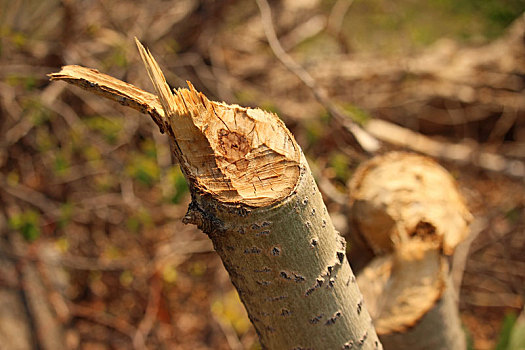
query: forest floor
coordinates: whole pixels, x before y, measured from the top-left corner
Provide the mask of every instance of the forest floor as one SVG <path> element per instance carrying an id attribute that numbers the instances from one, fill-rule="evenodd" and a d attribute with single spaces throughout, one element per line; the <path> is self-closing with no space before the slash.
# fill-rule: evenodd
<path id="1" fill-rule="evenodd" d="M 54 335 L 72 349 L 256 349 L 258 340 L 228 276 L 207 237 L 195 227 L 181 224 L 190 199 L 183 175 L 171 159 L 168 141 L 149 117 L 66 84 L 49 82 L 46 75 L 69 63 L 87 66 L 152 91 L 133 41 L 135 36 L 145 43 L 158 59 L 172 86 L 184 86 L 187 79 L 212 99 L 273 110 L 285 121 L 309 159 L 337 228 L 345 235 L 346 184 L 359 163 L 371 156 L 357 148 L 347 130 L 335 122 L 305 84 L 279 61 L 269 47 L 256 2 L 200 0 L 134 2 L 124 1 L 0 1 L 0 304 L 20 301 L 25 314 L 15 323 L 33 348 L 51 349 Z M 274 15 L 273 25 L 284 49 L 328 91 L 328 96 L 361 125 L 376 117 L 427 136 L 441 144 L 461 144 L 523 164 L 525 160 L 524 44 L 516 45 L 516 59 L 499 62 L 495 42 L 507 35 L 509 27 L 525 8 L 523 0 L 491 1 L 428 1 L 342 1 L 270 1 Z M 437 160 L 454 175 L 475 219 L 472 225 L 473 241 L 466 248 L 467 258 L 459 298 L 461 317 L 473 349 L 494 349 L 523 307 L 525 292 L 525 178 L 499 169 L 491 171 L 471 158 L 458 163 L 446 158 Z M 419 71 L 405 68 L 425 61 L 437 66 L 450 57 L 466 57 L 461 63 L 472 68 L 471 85 L 462 81 L 461 90 L 427 66 Z M 382 153 L 402 146 L 383 141 Z"/>

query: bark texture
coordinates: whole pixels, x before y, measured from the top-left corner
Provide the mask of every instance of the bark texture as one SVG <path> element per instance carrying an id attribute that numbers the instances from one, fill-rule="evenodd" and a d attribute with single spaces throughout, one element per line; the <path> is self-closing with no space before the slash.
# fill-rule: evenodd
<path id="1" fill-rule="evenodd" d="M 119 88 L 120 81 L 92 70 L 76 66 L 63 67 L 62 71 L 51 75 L 52 79 L 65 80 L 150 114 L 162 130 L 169 134 L 173 151 L 190 186 L 193 200 L 183 221 L 195 224 L 209 235 L 237 290 L 259 335 L 263 347 L 270 349 L 382 349 L 345 254 L 346 243 L 334 228 L 301 150 L 281 120 L 273 113 L 208 100 L 188 82 L 189 89 L 178 89 L 171 92 L 159 67 L 149 52 L 137 42 L 142 57 L 159 98 L 160 104 L 151 102 L 151 95 L 124 83 L 122 92 Z"/>
<path id="2" fill-rule="evenodd" d="M 305 162 L 302 167 L 298 185 L 290 196 L 273 206 L 260 208 L 226 205 L 210 196 L 195 196 L 185 221 L 196 224 L 208 234 L 232 279 L 264 346 L 270 349 L 349 349 L 353 348 L 374 349 L 381 347 L 346 257 L 344 239 L 334 229 L 322 200 L 320 193 Z"/>
<path id="3" fill-rule="evenodd" d="M 351 197 L 350 219 L 353 230 L 353 240 L 359 244 L 366 260 L 376 257 L 358 276 L 358 285 L 365 291 L 364 296 L 375 324 L 377 332 L 386 349 L 465 349 L 466 345 L 459 319 L 454 290 L 449 274 L 449 269 L 446 256 L 452 254 L 456 246 L 466 237 L 471 217 L 453 179 L 447 171 L 428 158 L 408 153 L 393 152 L 373 159 L 363 164 L 357 171 L 350 183 Z M 353 254 L 359 254 L 359 250 L 353 249 Z"/>

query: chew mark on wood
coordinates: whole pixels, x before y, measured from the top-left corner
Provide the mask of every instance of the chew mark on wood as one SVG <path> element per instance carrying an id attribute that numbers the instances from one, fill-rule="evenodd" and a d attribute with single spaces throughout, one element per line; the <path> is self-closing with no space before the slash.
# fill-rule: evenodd
<path id="1" fill-rule="evenodd" d="M 291 194 L 299 180 L 301 155 L 300 150 L 293 137 L 284 124 L 274 113 L 211 101 L 188 82 L 189 89 L 180 88 L 171 93 L 160 68 L 150 53 L 137 40 L 137 45 L 166 115 L 169 127 L 176 140 L 182 159 L 180 163 L 192 184 L 203 193 L 208 193 L 227 203 L 240 203 L 256 207 L 267 206 L 280 200 Z"/>
<path id="2" fill-rule="evenodd" d="M 157 96 L 95 70 L 78 66 L 64 66 L 61 71 L 50 75 L 52 80 L 63 80 L 150 115 L 162 132 L 168 132 L 174 143 L 174 152 L 188 180 L 194 188 L 204 194 L 211 194 L 223 203 L 244 204 L 244 208 L 268 206 L 285 198 L 291 194 L 297 185 L 301 170 L 301 151 L 295 140 L 284 124 L 275 114 L 260 110 L 211 101 L 188 82 L 188 89 L 182 88 L 171 91 L 159 66 L 151 54 L 137 41 L 138 48 L 156 92 Z"/>

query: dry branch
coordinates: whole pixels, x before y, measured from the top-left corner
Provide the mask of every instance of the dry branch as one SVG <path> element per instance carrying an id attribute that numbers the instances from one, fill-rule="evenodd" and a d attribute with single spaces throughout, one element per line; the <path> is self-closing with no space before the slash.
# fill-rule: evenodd
<path id="1" fill-rule="evenodd" d="M 377 119 L 373 119 L 366 124 L 365 129 L 372 135 L 385 142 L 440 159 L 453 162 L 462 165 L 473 165 L 485 170 L 493 172 L 501 173 L 514 178 L 525 180 L 525 162 L 514 159 L 509 159 L 499 154 L 491 152 L 483 151 L 481 146 L 470 143 L 453 143 L 436 140 L 417 132 L 383 120 Z"/>
<path id="2" fill-rule="evenodd" d="M 50 74 L 51 80 L 62 80 L 74 85 L 79 86 L 91 92 L 96 94 L 118 102 L 124 106 L 128 106 L 143 113 L 149 114 L 157 125 L 163 134 L 165 129 L 163 124 L 164 112 L 156 96 L 140 89 L 132 85 L 102 73 L 97 70 L 75 65 L 63 66 L 61 72 Z"/>

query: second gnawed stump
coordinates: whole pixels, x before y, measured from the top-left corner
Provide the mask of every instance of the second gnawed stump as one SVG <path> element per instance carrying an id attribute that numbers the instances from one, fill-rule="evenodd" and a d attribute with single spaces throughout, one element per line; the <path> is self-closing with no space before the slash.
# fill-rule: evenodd
<path id="1" fill-rule="evenodd" d="M 447 256 L 453 254 L 455 248 L 468 235 L 468 225 L 472 218 L 458 190 L 454 180 L 447 171 L 429 158 L 403 152 L 393 152 L 375 158 L 363 164 L 357 171 L 350 184 L 351 199 L 350 214 L 352 233 L 351 241 L 361 248 L 351 250 L 352 261 L 360 252 L 369 252 L 361 257 L 362 265 L 369 263 L 357 276 L 358 284 L 364 295 L 364 299 L 385 349 L 465 349 L 466 343 L 461 327 L 453 285 L 450 280 Z"/>

